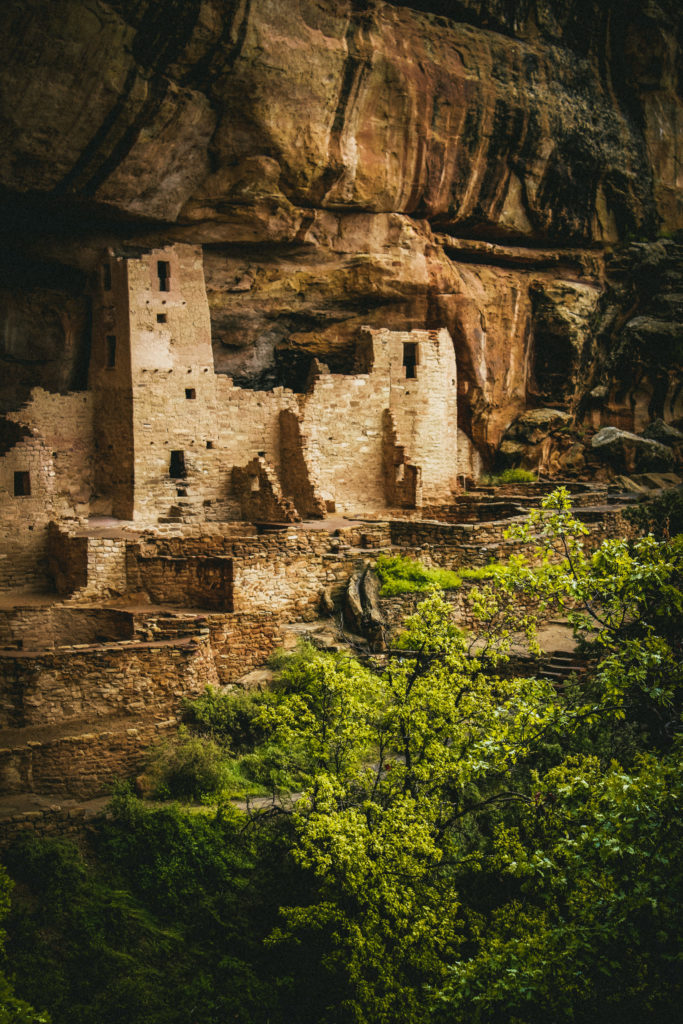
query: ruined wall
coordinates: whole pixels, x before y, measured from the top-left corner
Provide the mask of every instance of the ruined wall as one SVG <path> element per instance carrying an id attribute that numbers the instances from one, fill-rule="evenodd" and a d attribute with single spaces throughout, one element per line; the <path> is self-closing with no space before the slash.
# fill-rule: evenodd
<path id="1" fill-rule="evenodd" d="M 93 486 L 94 467 L 93 456 L 92 396 L 86 393 L 57 395 L 35 388 L 28 403 L 10 416 L 12 420 L 28 429 L 29 434 L 0 458 L 0 590 L 25 587 L 47 588 L 49 582 L 47 568 L 47 538 L 48 524 L 52 518 L 68 518 L 86 514 Z"/>
<path id="2" fill-rule="evenodd" d="M 342 512 L 373 511 L 384 507 L 397 496 L 395 480 L 387 480 L 387 462 L 399 467 L 409 460 L 419 471 L 420 484 L 413 489 L 415 501 L 447 499 L 455 485 L 457 449 L 457 392 L 454 348 L 447 331 L 424 331 L 398 332 L 364 329 L 361 335 L 358 364 L 367 371 L 348 375 L 319 373 L 311 391 L 302 401 L 302 433 L 307 440 L 306 457 L 313 468 L 321 496 Z M 391 441 L 387 437 L 385 410 L 392 415 Z M 388 453 L 388 448 L 395 448 L 396 458 Z M 402 502 L 408 500 L 407 493 L 400 494 Z"/>
<path id="3" fill-rule="evenodd" d="M 457 382 L 455 353 L 452 339 L 446 329 L 437 331 L 374 332 L 375 362 L 373 369 L 374 374 L 388 371 L 391 383 L 389 407 L 394 420 L 397 443 L 404 448 L 406 457 L 420 468 L 421 502 L 436 502 L 450 499 L 456 483 L 457 441 Z"/>
<path id="4" fill-rule="evenodd" d="M 131 356 L 131 312 L 129 298 L 129 265 L 126 260 L 108 255 L 98 267 L 94 291 L 92 340 L 89 367 L 89 386 L 93 394 L 94 411 L 95 479 L 96 489 L 102 511 L 123 519 L 132 519 L 134 509 L 135 439 L 132 403 L 133 387 Z"/>
<path id="5" fill-rule="evenodd" d="M 51 739 L 32 740 L 30 744 L 0 747 L 0 783 L 7 794 L 32 792 L 85 799 L 109 794 L 116 779 L 132 777 L 144 767 L 151 746 L 170 733 L 177 724 L 177 718 L 166 722 L 144 724 L 131 720 L 128 726 L 104 727 L 96 731 L 86 727 L 82 733 Z"/>
<path id="6" fill-rule="evenodd" d="M 113 715 L 144 715 L 149 718 L 162 718 L 179 708 L 183 695 L 202 692 L 205 685 L 215 681 L 210 649 L 204 637 L 204 643 L 187 640 L 160 642 L 155 646 L 132 641 L 63 649 L 38 654 L 21 652 L 0 654 L 0 670 L 2 674 L 2 695 L 0 699 L 0 728 L 56 725 L 72 719 L 93 720 Z"/>
<path id="7" fill-rule="evenodd" d="M 196 638 L 147 644 L 132 641 L 35 654 L 0 654 L 0 671 L 2 678 L 0 709 L 0 783 L 5 793 L 24 792 L 59 793 L 86 798 L 107 790 L 115 777 L 124 777 L 141 768 L 150 744 L 164 731 L 176 724 L 183 697 L 202 694 L 206 685 L 218 682 L 207 636 Z"/>
<path id="8" fill-rule="evenodd" d="M 0 610 L 0 648 L 14 648 L 22 650 L 48 650 L 57 647 L 129 639 L 133 637 L 133 622 L 131 613 L 113 608 L 73 608 L 57 605 L 49 605 L 37 607 L 29 605 Z"/>
<path id="9" fill-rule="evenodd" d="M 233 610 L 233 569 L 232 558 L 206 556 L 196 557 L 183 555 L 178 557 L 167 556 L 139 557 L 131 550 L 129 554 L 129 585 L 135 580 L 138 588 L 146 594 L 155 604 L 184 606 L 205 609 L 215 609 L 228 612 Z"/>

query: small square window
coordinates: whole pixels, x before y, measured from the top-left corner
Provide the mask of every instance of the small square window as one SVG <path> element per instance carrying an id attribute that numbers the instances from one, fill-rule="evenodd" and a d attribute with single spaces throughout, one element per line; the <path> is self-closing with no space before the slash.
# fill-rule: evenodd
<path id="1" fill-rule="evenodd" d="M 209 449 L 213 449 L 214 447 L 214 442 L 210 440 L 206 440 L 206 448 Z"/>
<path id="2" fill-rule="evenodd" d="M 14 496 L 31 496 L 31 490 L 30 473 L 27 471 L 14 471 Z"/>
<path id="3" fill-rule="evenodd" d="M 178 497 L 185 497 L 187 496 L 187 492 L 186 488 L 177 488 L 177 492 L 176 492 Z"/>
<path id="4" fill-rule="evenodd" d="M 163 324 L 162 323 L 167 323 L 167 314 L 165 313 L 158 313 L 156 316 L 157 323 Z"/>
<path id="5" fill-rule="evenodd" d="M 186 399 L 191 400 L 196 399 L 196 390 L 193 388 L 185 388 L 185 395 Z"/>

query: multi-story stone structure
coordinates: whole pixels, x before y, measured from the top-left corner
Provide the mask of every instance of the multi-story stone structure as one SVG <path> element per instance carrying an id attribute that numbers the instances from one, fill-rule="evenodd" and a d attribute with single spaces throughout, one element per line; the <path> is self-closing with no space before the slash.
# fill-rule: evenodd
<path id="1" fill-rule="evenodd" d="M 387 527 L 335 522 L 330 528 L 314 529 L 298 521 L 443 505 L 451 501 L 457 465 L 456 368 L 453 344 L 447 331 L 361 331 L 353 374 L 335 374 L 316 361 L 305 394 L 279 387 L 269 391 L 244 390 L 214 371 L 209 313 L 200 248 L 182 244 L 132 256 L 108 255 L 101 266 L 93 300 L 93 333 L 87 390 L 59 396 L 35 388 L 28 403 L 8 416 L 0 435 L 0 777 L 7 792 L 70 793 L 82 797 L 99 791 L 114 774 L 134 770 L 159 732 L 174 726 L 183 694 L 200 693 L 207 683 L 230 684 L 263 660 L 282 640 L 282 626 L 316 618 L 322 593 L 338 598 L 371 549 L 392 544 Z M 261 535 L 257 524 L 279 524 L 283 532 Z"/>
<path id="2" fill-rule="evenodd" d="M 210 324 L 200 248 L 181 244 L 133 257 L 108 256 L 103 263 L 94 302 L 94 323 L 88 391 L 54 396 L 36 388 L 28 404 L 14 413 L 0 462 L 0 504 L 6 529 L 0 544 L 0 587 L 45 584 L 47 523 L 105 515 L 146 527 L 165 521 L 291 520 L 324 517 L 327 511 L 350 514 L 393 507 L 414 508 L 448 502 L 455 486 L 457 461 L 456 365 L 453 346 L 447 331 L 362 331 L 354 374 L 334 374 L 316 362 L 307 393 L 299 394 L 281 387 L 268 391 L 242 390 L 228 377 L 214 373 Z"/>

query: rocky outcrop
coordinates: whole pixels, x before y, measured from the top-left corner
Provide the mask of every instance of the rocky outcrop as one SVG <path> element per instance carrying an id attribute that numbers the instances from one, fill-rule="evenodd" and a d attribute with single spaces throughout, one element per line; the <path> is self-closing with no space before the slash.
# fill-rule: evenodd
<path id="1" fill-rule="evenodd" d="M 633 243 L 609 254 L 606 261 L 606 284 L 595 317 L 595 327 L 584 348 L 581 386 L 577 389 L 577 412 L 583 422 L 594 427 L 610 425 L 638 433 L 658 417 L 668 423 L 678 423 L 683 417 L 683 246 L 670 239 L 656 241 Z"/>
<path id="2" fill-rule="evenodd" d="M 619 472 L 632 472 L 641 473 L 651 471 L 669 472 L 674 466 L 674 455 L 670 448 L 656 441 L 635 435 L 629 432 L 620 430 L 615 427 L 604 427 L 593 436 L 591 446 L 598 456 Z"/>
<path id="3" fill-rule="evenodd" d="M 575 411 L 594 428 L 609 423 L 632 430 L 658 415 L 669 421 L 683 415 L 671 376 L 666 387 L 645 356 L 656 347 L 663 363 L 677 357 L 675 281 L 653 302 L 633 300 L 641 285 L 627 282 L 636 249 L 605 256 L 605 246 L 683 228 L 681 188 L 683 101 L 679 93 L 680 32 L 675 1 L 545 0 L 384 3 L 379 0 L 290 0 L 6 0 L 0 13 L 1 195 L 5 223 L 0 269 L 11 284 L 0 300 L 6 409 L 34 383 L 56 391 L 82 384 L 88 351 L 88 279 L 103 248 L 134 249 L 180 240 L 203 244 L 217 369 L 246 387 L 303 386 L 314 356 L 337 372 L 351 369 L 352 340 L 361 324 L 398 329 L 447 326 L 455 342 L 459 366 L 461 428 L 489 464 L 507 430 L 531 405 Z M 613 355 L 616 335 L 620 351 L 639 351 L 638 382 L 634 384 L 628 358 Z M 673 241 L 660 247 L 667 267 L 681 259 Z M 647 417 L 624 413 L 627 405 L 647 406 Z M 595 387 L 607 387 L 605 400 L 587 398 Z"/>

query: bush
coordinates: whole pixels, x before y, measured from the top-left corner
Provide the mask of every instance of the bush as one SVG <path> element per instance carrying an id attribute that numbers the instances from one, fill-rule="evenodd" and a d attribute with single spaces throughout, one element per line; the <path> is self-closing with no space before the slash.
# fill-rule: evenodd
<path id="1" fill-rule="evenodd" d="M 651 532 L 656 539 L 663 540 L 671 538 L 683 532 L 683 489 L 677 488 L 662 493 L 648 501 L 625 510 L 625 516 L 635 525 L 644 531 Z"/>
<path id="2" fill-rule="evenodd" d="M 500 484 L 515 483 L 529 483 L 536 482 L 536 474 L 532 471 L 519 468 L 509 468 L 498 474 L 493 475 L 488 475 L 482 478 L 482 482 L 486 485 L 495 486 Z"/>
<path id="3" fill-rule="evenodd" d="M 221 794 L 228 780 L 230 766 L 227 754 L 214 740 L 201 736 L 193 736 L 181 727 L 177 741 L 163 743 L 152 751 L 145 774 L 151 796 L 162 799 L 199 800 Z"/>
<path id="4" fill-rule="evenodd" d="M 207 735 L 235 754 L 247 752 L 265 741 L 267 737 L 263 723 L 258 717 L 263 706 L 268 700 L 267 695 L 259 693 L 249 694 L 244 692 L 233 694 L 220 693 L 210 686 L 201 698 L 184 701 L 184 717 L 193 730 Z"/>

